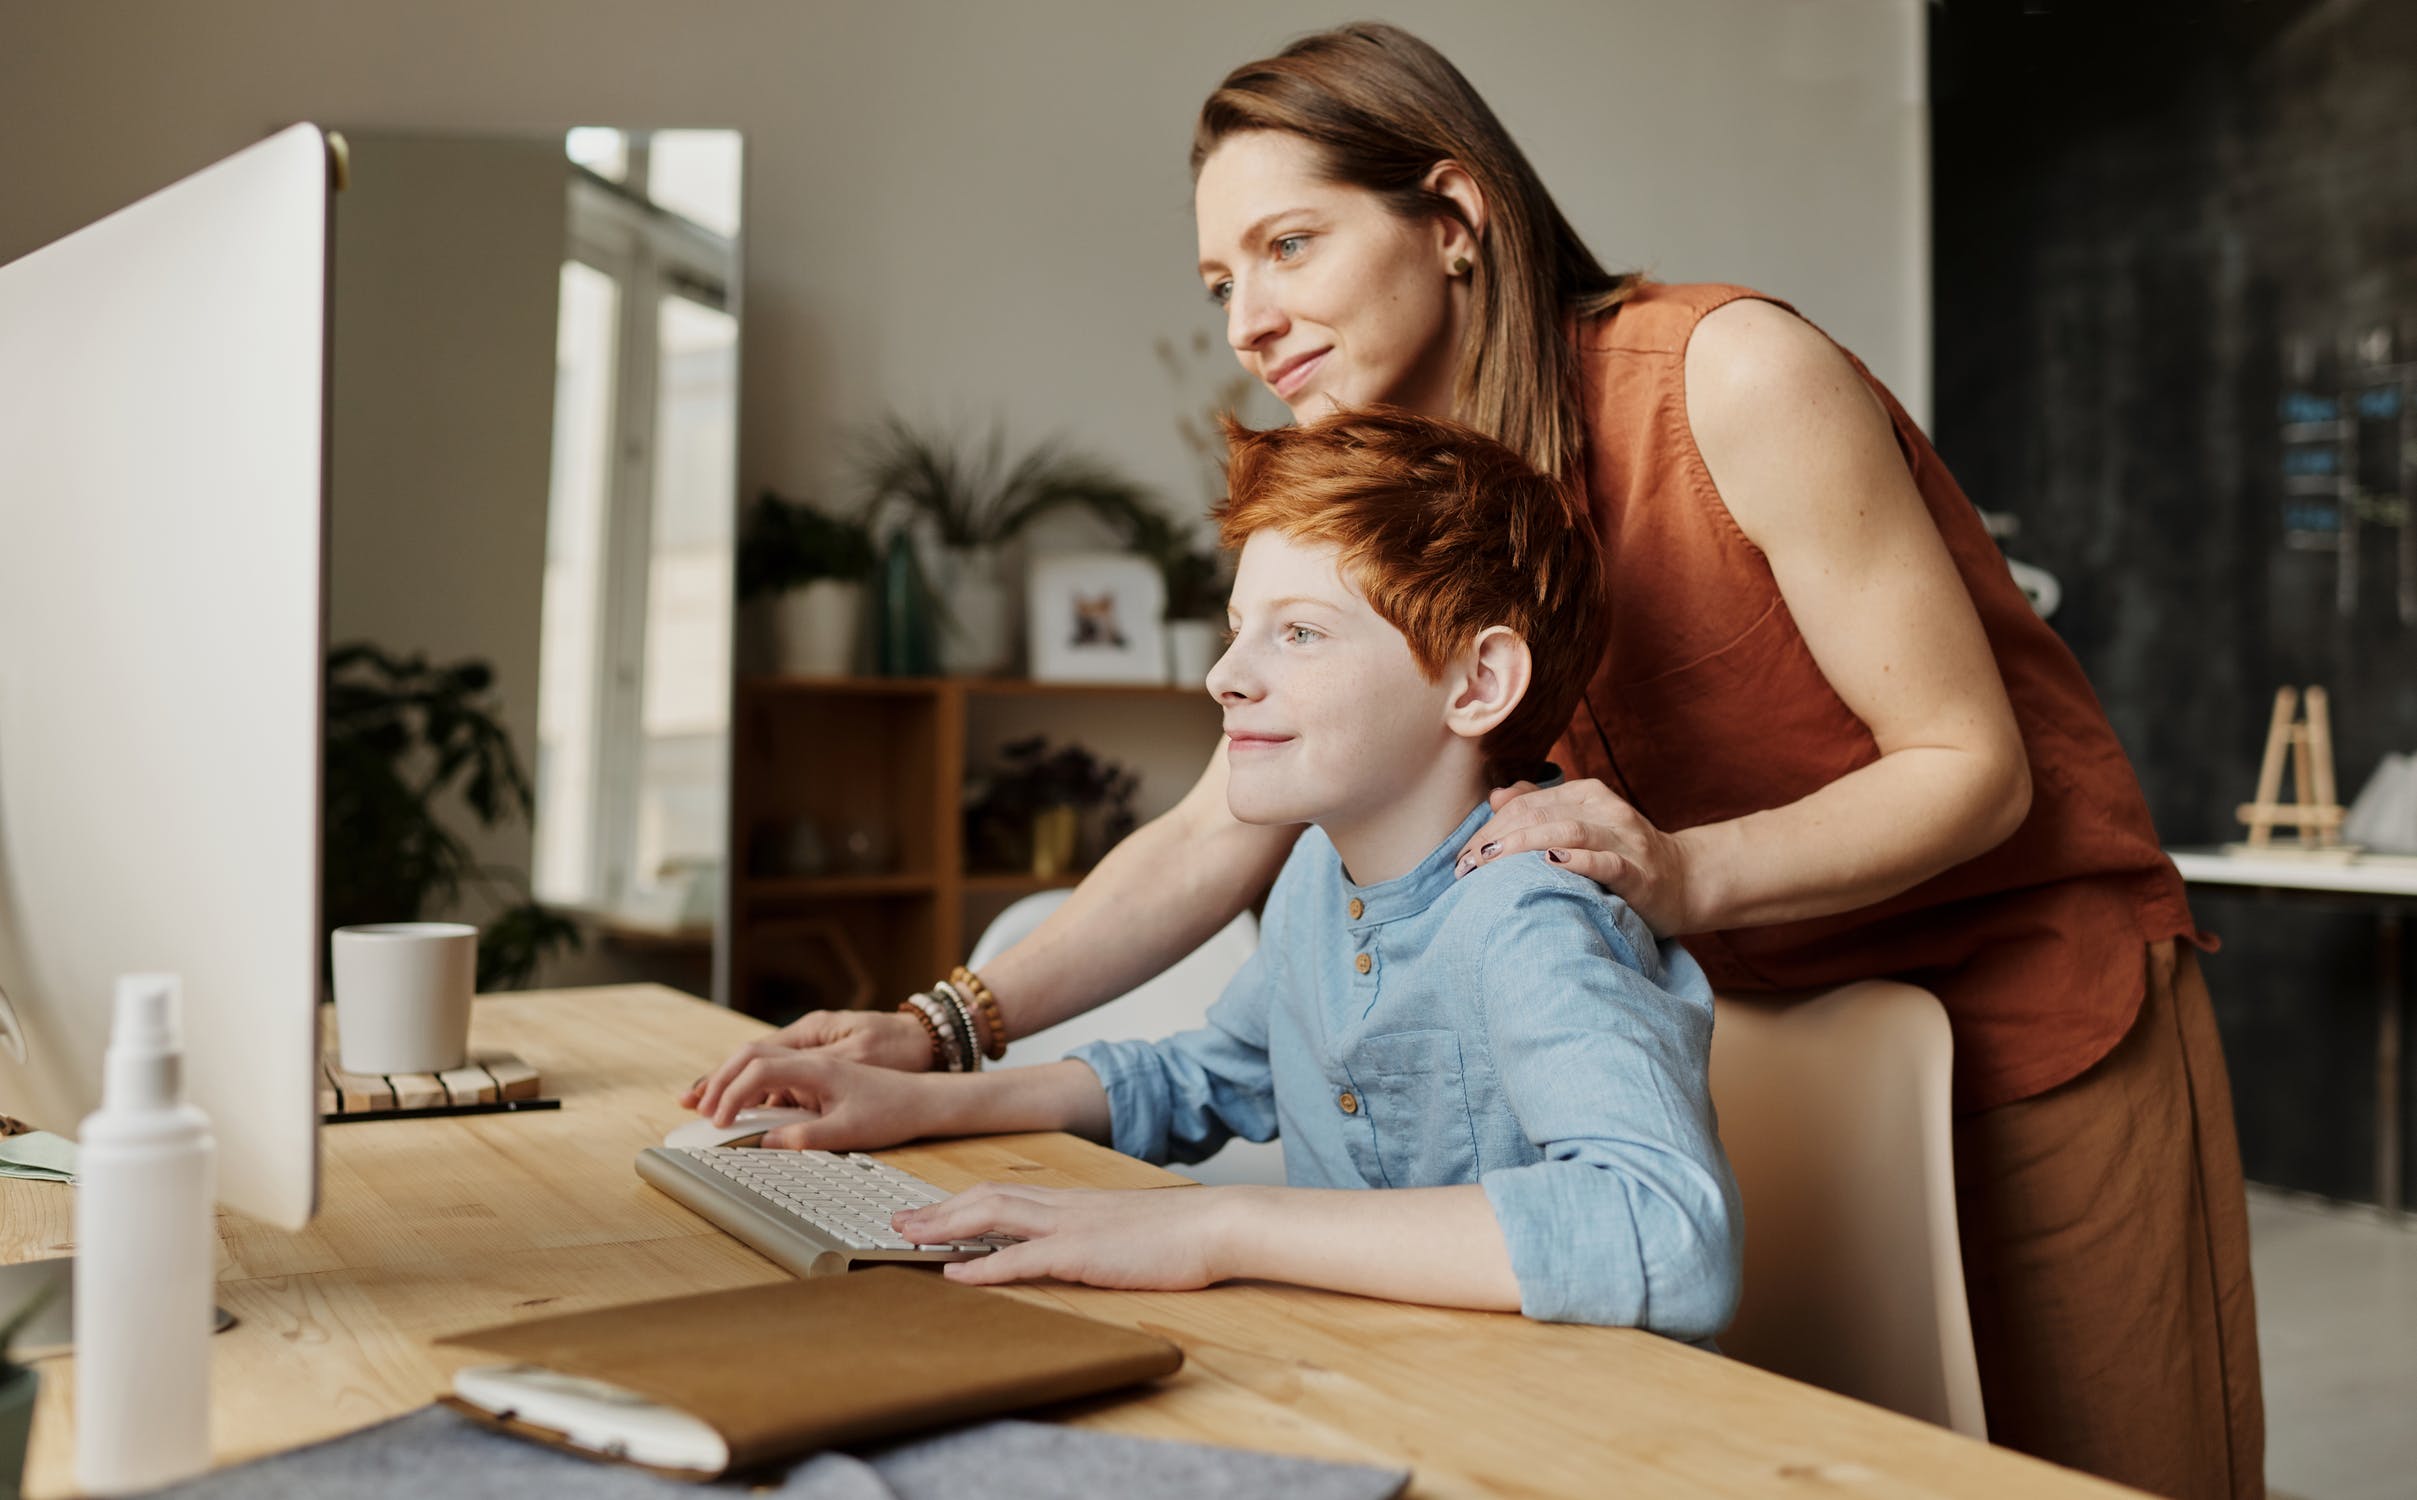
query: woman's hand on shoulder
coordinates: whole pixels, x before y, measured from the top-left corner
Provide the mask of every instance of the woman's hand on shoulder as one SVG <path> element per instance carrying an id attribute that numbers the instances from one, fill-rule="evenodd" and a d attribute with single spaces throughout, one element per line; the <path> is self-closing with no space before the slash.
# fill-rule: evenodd
<path id="1" fill-rule="evenodd" d="M 1587 779 L 1544 789 L 1524 780 L 1491 793 L 1494 816 L 1473 835 L 1456 858 L 1456 873 L 1462 876 L 1504 855 L 1526 851 L 1543 851 L 1549 860 L 1593 880 L 1627 902 L 1659 937 L 1701 930 L 1691 884 L 1690 853 L 1678 837 L 1662 831 L 1599 780 Z"/>

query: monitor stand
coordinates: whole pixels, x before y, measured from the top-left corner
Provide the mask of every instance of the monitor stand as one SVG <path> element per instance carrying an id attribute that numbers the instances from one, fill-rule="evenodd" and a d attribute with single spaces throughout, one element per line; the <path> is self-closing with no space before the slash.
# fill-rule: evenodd
<path id="1" fill-rule="evenodd" d="M 0 1322 L 4 1322 L 33 1298 L 47 1291 L 48 1300 L 11 1342 L 8 1353 L 14 1363 L 25 1364 L 71 1351 L 73 1343 L 73 1257 L 68 1255 L 0 1266 Z M 222 1307 L 214 1307 L 213 1332 L 222 1332 L 233 1325 L 236 1319 Z"/>

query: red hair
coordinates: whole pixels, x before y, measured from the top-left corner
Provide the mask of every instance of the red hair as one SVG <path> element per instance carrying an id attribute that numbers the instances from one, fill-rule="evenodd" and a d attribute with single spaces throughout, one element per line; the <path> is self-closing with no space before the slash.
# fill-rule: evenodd
<path id="1" fill-rule="evenodd" d="M 1532 771 L 1560 738 L 1599 659 L 1604 623 L 1602 568 L 1592 527 L 1571 493 L 1504 445 L 1458 423 L 1390 409 L 1340 411 L 1300 425 L 1253 432 L 1227 416 L 1228 496 L 1212 513 L 1226 546 L 1238 547 L 1260 529 L 1339 548 L 1339 565 L 1380 617 L 1399 630 L 1430 682 L 1488 627 L 1506 626 L 1528 644 L 1532 677 L 1523 698 L 1483 742 L 1488 770 L 1506 780 Z"/>

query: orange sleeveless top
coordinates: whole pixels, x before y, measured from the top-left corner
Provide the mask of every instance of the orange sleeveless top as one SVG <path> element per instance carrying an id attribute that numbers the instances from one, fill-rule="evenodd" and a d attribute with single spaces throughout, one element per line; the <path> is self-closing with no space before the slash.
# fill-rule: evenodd
<path id="1" fill-rule="evenodd" d="M 2022 827 L 2003 844 L 1881 903 L 1829 917 L 1688 936 L 1686 941 L 1718 989 L 1786 990 L 1891 976 L 1930 990 L 1942 999 L 1954 1029 L 1956 1108 L 1968 1112 L 2035 1095 L 2076 1076 L 2109 1052 L 2130 1027 L 2146 988 L 2145 943 L 2196 934 L 2179 876 L 2158 843 L 2137 779 L 2074 655 L 2030 609 L 1978 513 L 1895 398 L 1848 354 L 1891 418 L 1899 447 L 1979 613 L 2030 755 L 2034 799 Z M 1792 618 L 1763 555 L 1734 524 L 1695 445 L 1686 409 L 1683 354 L 1700 319 L 1727 302 L 1761 295 L 1732 285 L 1645 285 L 1626 304 L 1578 329 L 1588 415 L 1586 475 L 1591 507 L 1606 553 L 1611 624 L 1603 658 L 1555 758 L 1575 775 L 1600 778 L 1660 828 L 1673 831 L 1789 804 L 1879 757 L 1873 735 L 1829 686 Z"/>

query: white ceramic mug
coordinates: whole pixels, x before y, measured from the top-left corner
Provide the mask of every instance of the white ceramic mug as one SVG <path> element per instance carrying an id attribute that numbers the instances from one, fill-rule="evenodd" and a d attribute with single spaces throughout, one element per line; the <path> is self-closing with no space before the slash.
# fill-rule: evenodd
<path id="1" fill-rule="evenodd" d="M 341 1067 L 348 1072 L 377 1075 L 440 1072 L 466 1065 L 479 929 L 468 924 L 416 922 L 354 926 L 337 929 L 332 936 L 333 975 Z"/>

